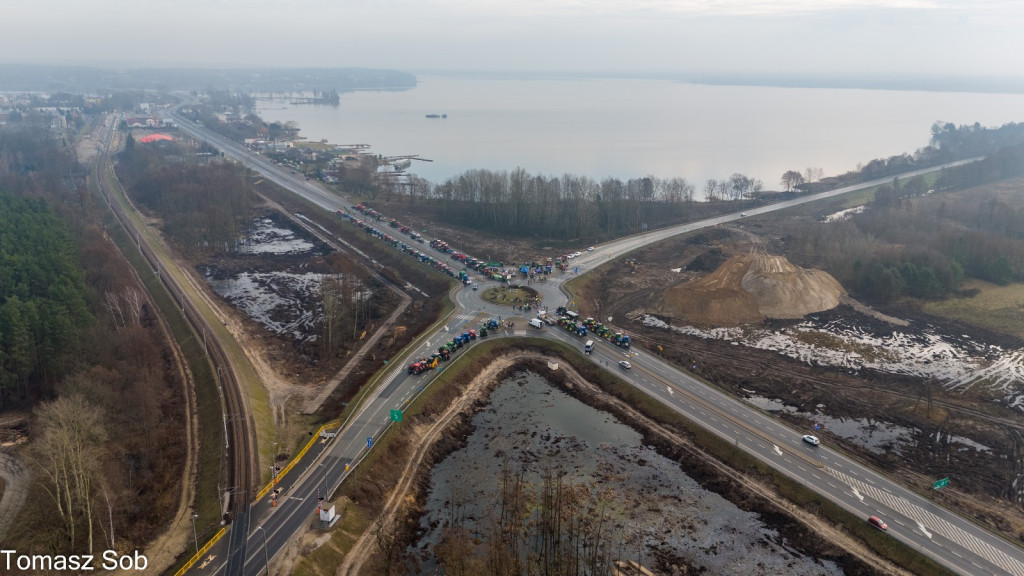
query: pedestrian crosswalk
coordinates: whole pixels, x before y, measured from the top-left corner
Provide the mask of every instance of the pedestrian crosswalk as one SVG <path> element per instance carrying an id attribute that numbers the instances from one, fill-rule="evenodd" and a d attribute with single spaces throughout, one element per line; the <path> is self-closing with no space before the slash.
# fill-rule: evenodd
<path id="1" fill-rule="evenodd" d="M 1024 562 L 997 549 L 981 539 L 942 519 L 919 506 L 889 492 L 856 479 L 834 469 L 828 467 L 824 469 L 831 475 L 865 497 L 869 497 L 915 521 L 925 534 L 931 539 L 932 533 L 941 535 L 991 562 L 1015 576 L 1024 576 Z"/>

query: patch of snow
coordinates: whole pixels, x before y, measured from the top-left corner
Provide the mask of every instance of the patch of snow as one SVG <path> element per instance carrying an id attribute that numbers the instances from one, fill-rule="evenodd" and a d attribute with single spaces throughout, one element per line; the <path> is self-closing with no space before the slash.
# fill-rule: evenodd
<path id="1" fill-rule="evenodd" d="M 847 209 L 828 215 L 823 218 L 823 222 L 829 223 L 841 221 L 848 219 L 853 215 L 863 213 L 865 205 L 859 206 Z"/>
<path id="2" fill-rule="evenodd" d="M 297 254 L 307 252 L 313 249 L 314 245 L 307 240 L 297 237 L 295 232 L 286 228 L 279 227 L 269 218 L 258 218 L 250 227 L 244 240 L 238 244 L 237 249 L 239 253 L 254 254 Z"/>
<path id="3" fill-rule="evenodd" d="M 976 342 L 968 337 L 938 334 L 932 327 L 925 327 L 915 334 L 896 330 L 886 334 L 870 334 L 860 327 L 837 320 L 822 323 L 813 319 L 780 330 L 728 328 L 702 329 L 691 326 L 672 326 L 657 318 L 647 315 L 642 322 L 647 326 L 669 329 L 682 334 L 708 339 L 734 341 L 749 347 L 774 351 L 808 365 L 840 367 L 856 372 L 867 368 L 889 373 L 906 375 L 935 380 L 949 390 L 965 392 L 976 386 L 985 388 L 993 394 L 994 399 L 1013 408 L 1024 410 L 1024 350 L 1005 351 L 997 346 Z M 836 342 L 835 347 L 824 346 L 817 334 L 828 335 L 828 340 Z"/>

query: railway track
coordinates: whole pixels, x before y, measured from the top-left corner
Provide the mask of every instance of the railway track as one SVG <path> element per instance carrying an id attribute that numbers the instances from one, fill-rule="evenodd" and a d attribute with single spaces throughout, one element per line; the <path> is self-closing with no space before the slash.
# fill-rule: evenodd
<path id="1" fill-rule="evenodd" d="M 196 337 L 201 339 L 216 376 L 222 399 L 226 438 L 230 464 L 227 472 L 227 484 L 230 488 L 230 498 L 227 505 L 233 519 L 248 510 L 248 505 L 258 476 L 256 472 L 256 448 L 255 435 L 247 403 L 234 369 L 219 340 L 208 335 L 213 333 L 205 319 L 175 280 L 174 276 L 157 256 L 149 244 L 141 241 L 142 235 L 125 213 L 119 202 L 114 200 L 105 173 L 109 169 L 113 178 L 113 170 L 108 163 L 109 145 L 94 168 L 94 175 L 105 201 L 123 228 L 136 239 L 137 247 L 181 310 L 191 326 Z"/>

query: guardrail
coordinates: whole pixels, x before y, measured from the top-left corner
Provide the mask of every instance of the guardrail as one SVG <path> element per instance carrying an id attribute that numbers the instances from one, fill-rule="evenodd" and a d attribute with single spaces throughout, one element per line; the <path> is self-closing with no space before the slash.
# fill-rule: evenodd
<path id="1" fill-rule="evenodd" d="M 333 421 L 321 426 L 316 433 L 289 462 L 268 484 L 257 493 L 254 499 L 254 503 L 258 503 L 273 487 L 276 483 L 276 479 L 288 473 L 302 458 L 315 443 L 325 430 L 335 428 L 340 428 L 341 423 L 337 421 Z"/>
<path id="2" fill-rule="evenodd" d="M 175 573 L 175 576 L 183 576 L 202 556 L 204 554 L 226 533 L 226 527 L 221 527 L 215 535 L 192 557 Z"/>

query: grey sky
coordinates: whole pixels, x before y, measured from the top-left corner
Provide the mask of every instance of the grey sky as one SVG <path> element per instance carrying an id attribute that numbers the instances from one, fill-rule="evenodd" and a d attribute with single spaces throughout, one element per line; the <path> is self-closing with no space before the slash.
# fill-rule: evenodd
<path id="1" fill-rule="evenodd" d="M 472 0 L 93 0 L 0 0 L 0 63 L 124 64 L 133 66 L 232 65 L 343 67 L 348 66 L 381 67 L 409 70 L 488 70 L 511 71 L 787 73 L 806 74 L 934 74 L 1024 76 L 1024 3 L 1016 0 Z"/>

